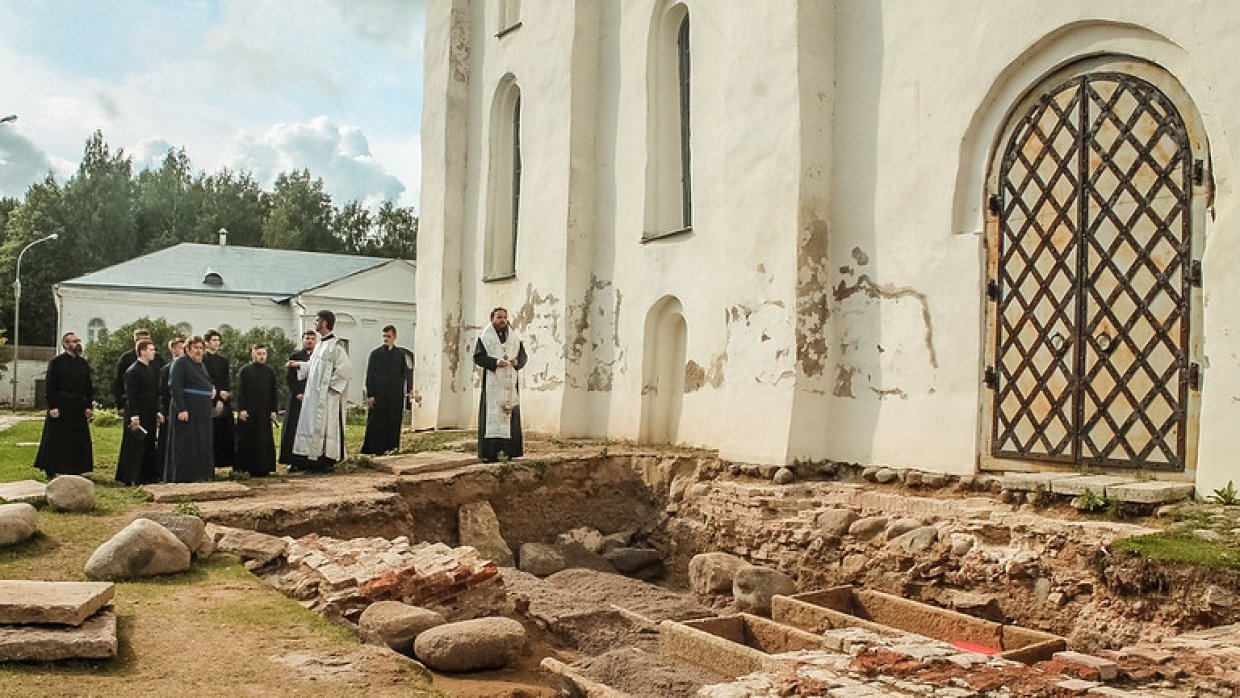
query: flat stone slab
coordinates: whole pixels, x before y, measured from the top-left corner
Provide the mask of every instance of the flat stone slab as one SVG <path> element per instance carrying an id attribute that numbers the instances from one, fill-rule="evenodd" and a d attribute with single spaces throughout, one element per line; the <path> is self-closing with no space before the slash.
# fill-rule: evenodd
<path id="1" fill-rule="evenodd" d="M 115 588 L 111 582 L 60 582 L 25 580 L 0 580 L 0 624 L 53 624 L 78 626 L 109 603 L 114 596 Z"/>
<path id="2" fill-rule="evenodd" d="M 141 489 L 152 496 L 154 501 L 158 503 L 176 502 L 185 499 L 196 501 L 208 501 L 244 497 L 252 494 L 252 489 L 240 483 L 232 481 L 222 481 L 220 482 L 187 483 L 145 484 Z"/>
<path id="3" fill-rule="evenodd" d="M 421 453 L 375 458 L 373 468 L 397 475 L 431 472 L 480 462 L 475 454 L 450 451 L 435 451 Z"/>
<path id="4" fill-rule="evenodd" d="M 1052 472 L 1037 472 L 1033 473 L 1019 472 L 1004 472 L 1001 483 L 1003 488 L 1008 490 L 1046 492 L 1051 491 L 1052 483 L 1057 480 L 1080 477 L 1078 473 Z"/>
<path id="5" fill-rule="evenodd" d="M 0 483 L 0 498 L 9 503 L 18 503 L 23 502 L 38 505 L 46 503 L 46 483 L 39 482 L 34 480 L 22 480 L 12 482 Z"/>
<path id="6" fill-rule="evenodd" d="M 1109 496 L 1108 489 L 1113 486 L 1135 483 L 1134 479 L 1115 476 L 1101 475 L 1093 476 L 1079 476 L 1054 480 L 1051 484 L 1051 492 L 1064 495 L 1082 495 L 1087 489 L 1101 496 Z"/>
<path id="7" fill-rule="evenodd" d="M 116 614 L 109 608 L 97 613 L 78 626 L 16 625 L 0 625 L 0 661 L 56 661 L 70 659 L 106 659 L 116 656 L 118 647 Z"/>
<path id="8" fill-rule="evenodd" d="M 1158 504 L 1182 501 L 1192 497 L 1194 490 L 1194 485 L 1190 483 L 1164 482 L 1147 481 L 1109 486 L 1106 491 L 1106 497 L 1132 503 Z"/>

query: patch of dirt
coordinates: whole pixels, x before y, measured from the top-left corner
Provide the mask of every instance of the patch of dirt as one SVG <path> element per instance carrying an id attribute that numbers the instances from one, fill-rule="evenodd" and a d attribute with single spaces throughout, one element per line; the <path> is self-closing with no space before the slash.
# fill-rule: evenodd
<path id="1" fill-rule="evenodd" d="M 632 647 L 627 647 L 609 651 L 599 656 L 583 660 L 573 666 L 587 677 L 638 698 L 694 698 L 702 686 L 723 682 L 724 678 L 691 665 Z"/>

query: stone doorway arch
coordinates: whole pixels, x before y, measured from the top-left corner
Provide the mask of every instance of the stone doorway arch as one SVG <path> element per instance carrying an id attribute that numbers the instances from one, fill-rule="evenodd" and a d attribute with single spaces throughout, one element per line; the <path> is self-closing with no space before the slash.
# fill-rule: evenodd
<path id="1" fill-rule="evenodd" d="M 676 444 L 678 437 L 684 391 L 684 374 L 686 358 L 687 326 L 680 301 L 676 297 L 668 295 L 660 299 L 651 307 L 646 318 L 643 342 L 641 418 L 639 442 L 649 444 Z"/>

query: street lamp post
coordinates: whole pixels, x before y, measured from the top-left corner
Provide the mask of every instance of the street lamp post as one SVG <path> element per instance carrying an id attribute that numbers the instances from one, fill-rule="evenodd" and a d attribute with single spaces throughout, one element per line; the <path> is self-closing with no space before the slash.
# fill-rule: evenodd
<path id="1" fill-rule="evenodd" d="M 16 114 L 11 114 L 0 118 L 0 123 L 9 123 L 17 121 L 18 118 Z"/>
<path id="2" fill-rule="evenodd" d="M 17 401 L 20 337 L 21 262 L 24 255 L 30 248 L 40 243 L 57 239 L 59 234 L 54 233 L 28 243 L 19 253 L 17 261 L 13 286 L 14 292 L 14 340 L 12 380 L 12 400 L 11 404 L 13 411 L 17 410 Z"/>

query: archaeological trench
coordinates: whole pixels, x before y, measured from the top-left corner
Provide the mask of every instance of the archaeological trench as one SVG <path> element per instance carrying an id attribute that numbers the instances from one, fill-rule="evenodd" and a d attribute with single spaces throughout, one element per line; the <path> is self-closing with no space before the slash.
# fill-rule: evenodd
<path id="1" fill-rule="evenodd" d="M 437 611 L 448 621 L 506 615 L 525 626 L 527 667 L 544 655 L 536 689 L 503 695 L 647 696 L 781 696 L 1240 695 L 1240 575 L 1233 570 L 1160 563 L 1112 549 L 1115 540 L 1183 524 L 1181 512 L 1202 504 L 1133 503 L 1122 521 L 1076 511 L 1053 483 L 1074 475 L 963 477 L 825 463 L 780 468 L 723 462 L 707 451 L 660 452 L 610 445 L 556 442 L 512 463 L 481 464 L 462 450 L 385 457 L 357 473 L 254 485 L 250 496 L 199 502 L 200 511 L 224 549 L 238 552 L 252 571 L 315 611 L 352 626 L 375 601 L 401 602 Z M 1235 535 L 1237 508 L 1216 506 L 1193 520 L 1216 519 L 1212 536 Z M 230 528 L 280 536 L 256 538 L 228 544 Z M 476 676 L 503 678 L 501 669 Z"/>

